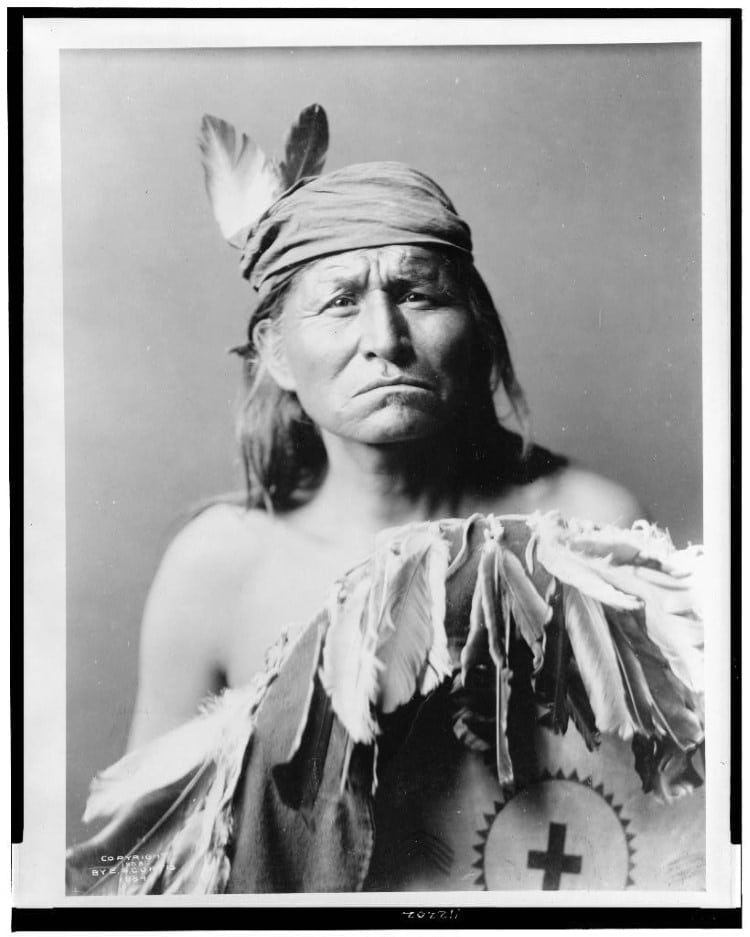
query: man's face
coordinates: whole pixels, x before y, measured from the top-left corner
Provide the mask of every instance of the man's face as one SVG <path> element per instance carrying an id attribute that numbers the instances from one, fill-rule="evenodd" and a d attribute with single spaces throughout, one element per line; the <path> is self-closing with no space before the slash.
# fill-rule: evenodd
<path id="1" fill-rule="evenodd" d="M 391 443 L 429 437 L 452 423 L 468 394 L 474 331 L 473 322 L 462 291 L 445 260 L 429 249 L 410 246 L 391 246 L 353 251 L 322 259 L 302 273 L 285 304 L 280 327 L 288 377 L 287 388 L 296 392 L 305 411 L 323 429 L 344 438 L 370 444 Z"/>

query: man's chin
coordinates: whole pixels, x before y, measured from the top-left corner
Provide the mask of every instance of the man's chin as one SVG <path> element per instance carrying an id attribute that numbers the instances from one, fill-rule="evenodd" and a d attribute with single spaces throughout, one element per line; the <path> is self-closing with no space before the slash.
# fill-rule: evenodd
<path id="1" fill-rule="evenodd" d="M 409 442 L 434 437 L 443 433 L 453 432 L 455 428 L 455 417 L 444 402 L 429 398 L 425 395 L 402 395 L 395 392 L 377 407 L 352 409 L 344 408 L 337 416 L 319 422 L 320 427 L 343 439 L 368 445 L 385 445 Z"/>
<path id="2" fill-rule="evenodd" d="M 447 429 L 445 422 L 423 412 L 410 412 L 406 413 L 389 414 L 379 413 L 376 419 L 368 421 L 366 425 L 358 427 L 354 438 L 361 442 L 372 445 L 387 445 L 413 441 L 430 438 Z"/>

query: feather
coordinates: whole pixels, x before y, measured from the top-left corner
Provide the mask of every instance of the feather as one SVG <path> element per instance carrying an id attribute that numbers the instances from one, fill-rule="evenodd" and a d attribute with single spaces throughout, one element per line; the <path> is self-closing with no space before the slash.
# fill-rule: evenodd
<path id="1" fill-rule="evenodd" d="M 593 751 L 600 746 L 600 734 L 590 702 L 578 667 L 571 655 L 568 667 L 566 690 L 568 711 L 577 730 L 583 739 L 589 751 Z"/>
<path id="2" fill-rule="evenodd" d="M 184 787 L 170 806 L 146 832 L 129 843 L 124 855 L 113 868 L 111 881 L 99 881 L 87 894 L 115 893 L 120 894 L 175 893 L 179 885 L 175 883 L 176 876 L 185 885 L 187 877 L 178 863 L 193 865 L 194 850 L 206 858 L 206 851 L 201 835 L 204 819 L 203 804 L 212 786 L 223 782 L 217 776 L 215 763 L 207 761 L 189 784 Z M 139 861 L 145 854 L 158 857 L 146 874 Z M 209 891 L 223 889 L 224 882 L 218 880 L 209 884 Z M 214 816 L 211 820 L 223 828 L 224 824 Z M 194 892 L 198 888 L 187 888 Z"/>
<path id="3" fill-rule="evenodd" d="M 281 174 L 259 146 L 243 132 L 239 136 L 232 125 L 221 119 L 205 114 L 201 126 L 200 146 L 207 190 L 214 214 L 224 237 L 235 246 L 243 246 L 242 232 L 257 221 L 278 198 L 285 188 Z"/>
<path id="4" fill-rule="evenodd" d="M 500 542 L 503 535 L 503 525 L 492 515 L 487 515 L 488 524 L 477 573 L 482 616 L 486 630 L 490 655 L 495 666 L 495 754 L 498 783 L 504 788 L 513 787 L 514 773 L 508 741 L 508 718 L 511 695 L 511 684 L 512 672 L 508 665 L 508 652 L 510 639 L 512 595 L 502 573 L 502 559 L 504 550 Z M 503 625 L 502 632 L 499 626 L 498 611 Z"/>
<path id="5" fill-rule="evenodd" d="M 533 654 L 533 669 L 536 673 L 541 666 L 543 659 L 542 645 L 545 627 L 551 616 L 552 610 L 545 600 L 540 596 L 532 582 L 525 573 L 521 562 L 512 551 L 501 547 L 499 555 L 500 569 L 509 592 L 513 617 L 517 627 Z"/>
<path id="6" fill-rule="evenodd" d="M 461 541 L 459 549 L 456 555 L 449 565 L 446 575 L 446 581 L 450 580 L 467 561 L 472 553 L 471 546 L 470 547 L 472 530 L 477 521 L 483 520 L 483 516 L 479 514 L 475 513 L 464 521 L 458 521 L 461 531 Z"/>
<path id="7" fill-rule="evenodd" d="M 668 739 L 645 738 L 635 735 L 632 742 L 636 770 L 641 778 L 644 793 L 653 791 L 658 800 L 668 804 L 692 792 L 703 784 L 703 780 L 691 762 L 697 750 L 685 752 L 673 746 Z"/>
<path id="8" fill-rule="evenodd" d="M 535 567 L 535 555 L 538 538 L 538 534 L 534 533 L 528 538 L 524 552 L 524 561 L 529 575 L 533 575 Z"/>
<path id="9" fill-rule="evenodd" d="M 207 759 L 193 774 L 189 781 L 153 792 L 132 804 L 125 804 L 107 825 L 88 841 L 69 850 L 66 857 L 66 878 L 71 892 L 77 894 L 113 894 L 144 893 L 149 889 L 160 893 L 173 865 L 165 861 L 172 839 L 181 837 L 183 829 L 215 777 L 215 765 Z M 85 873 L 91 866 L 99 864 L 102 853 L 119 857 L 117 863 L 109 867 L 107 877 L 99 877 L 93 883 Z M 152 866 L 145 882 L 140 874 L 136 877 L 131 856 L 139 860 L 142 853 L 160 857 L 159 861 Z"/>
<path id="10" fill-rule="evenodd" d="M 703 741 L 702 715 L 699 695 L 692 693 L 674 674 L 657 644 L 651 640 L 643 623 L 643 614 L 608 610 L 607 615 L 613 635 L 619 633 L 631 648 L 642 670 L 651 697 L 650 708 L 656 734 L 667 736 L 682 750 L 692 749 Z"/>
<path id="11" fill-rule="evenodd" d="M 663 652 L 675 674 L 695 692 L 702 692 L 704 683 L 702 646 L 703 626 L 700 616 L 702 550 L 698 547 L 675 550 L 667 533 L 645 522 L 636 523 L 631 531 L 608 527 L 600 529 L 579 521 L 571 524 L 575 532 L 568 542 L 570 548 L 587 554 L 587 564 L 600 578 L 619 591 L 640 600 L 646 608 L 646 627 Z"/>
<path id="12" fill-rule="evenodd" d="M 546 627 L 546 651 L 542 668 L 536 680 L 535 689 L 541 700 L 549 705 L 549 712 L 542 722 L 557 733 L 566 733 L 569 716 L 567 696 L 568 671 L 571 652 L 570 642 L 564 623 L 559 599 L 555 597 L 551 605 L 552 615 Z"/>
<path id="13" fill-rule="evenodd" d="M 666 613 L 678 615 L 694 615 L 694 604 L 692 600 L 692 582 L 689 575 L 674 576 L 662 570 L 634 565 L 620 565 L 612 563 L 608 558 L 597 558 L 590 561 L 590 568 L 617 588 L 639 598 L 643 601 L 656 601 Z"/>
<path id="14" fill-rule="evenodd" d="M 380 664 L 379 709 L 388 714 L 410 700 L 418 688 L 417 682 L 432 651 L 432 663 L 437 669 L 433 680 L 428 680 L 427 685 L 442 681 L 451 671 L 444 626 L 445 606 L 445 575 L 449 558 L 447 546 L 435 529 L 417 530 L 399 545 L 400 552 L 393 557 L 384 587 L 382 608 L 377 628 L 379 639 L 376 653 Z"/>
<path id="15" fill-rule="evenodd" d="M 563 602 L 566 626 L 575 658 L 598 726 L 603 731 L 617 732 L 624 738 L 630 738 L 633 726 L 624 698 L 624 689 L 607 623 L 600 603 L 570 586 L 563 585 Z"/>
<path id="16" fill-rule="evenodd" d="M 308 682 L 308 688 L 298 728 L 290 748 L 287 764 L 293 761 L 298 755 L 303 742 L 303 737 L 310 731 L 309 721 L 315 698 L 318 694 L 319 671 L 322 661 L 322 653 L 325 636 L 331 623 L 330 608 L 328 602 L 325 608 L 319 613 L 311 624 L 311 628 L 315 629 L 317 637 L 313 658 L 313 663 Z M 340 587 L 337 582 L 338 589 L 340 595 Z"/>
<path id="17" fill-rule="evenodd" d="M 372 712 L 372 701 L 376 692 L 379 663 L 375 657 L 372 641 L 367 646 L 365 629 L 371 586 L 369 567 L 361 567 L 355 576 L 349 577 L 335 590 L 329 602 L 330 626 L 327 633 L 323 653 L 323 663 L 320 673 L 321 683 L 331 699 L 334 710 L 349 734 L 355 741 L 370 742 L 377 731 L 377 723 Z"/>
<path id="18" fill-rule="evenodd" d="M 614 567 L 631 567 L 634 574 L 665 588 L 681 591 L 688 596 L 701 568 L 702 547 L 690 546 L 682 550 L 675 549 L 667 532 L 645 522 L 636 522 L 630 531 L 611 526 L 599 527 L 588 522 L 577 520 L 570 520 L 564 537 L 571 549 L 593 559 L 601 560 Z M 693 609 L 695 603 L 690 598 L 684 599 Z"/>
<path id="19" fill-rule="evenodd" d="M 127 754 L 113 765 L 101 772 L 93 779 L 83 818 L 84 823 L 112 816 L 118 811 L 152 793 L 186 779 L 217 751 L 218 740 L 227 736 L 235 723 L 257 709 L 259 694 L 264 693 L 267 686 L 266 671 L 242 689 L 225 690 L 213 703 L 210 710 Z"/>
<path id="20" fill-rule="evenodd" d="M 632 566 L 616 566 L 603 559 L 591 560 L 599 576 L 618 589 L 626 591 L 638 599 L 645 611 L 647 632 L 658 645 L 678 678 L 697 693 L 702 693 L 704 684 L 702 647 L 703 641 L 703 623 L 695 613 L 693 605 L 693 584 L 688 577 L 676 578 L 662 571 Z"/>
<path id="21" fill-rule="evenodd" d="M 614 615 L 607 614 L 614 649 L 625 691 L 626 702 L 636 730 L 642 735 L 649 736 L 655 731 L 652 715 L 654 708 L 654 700 L 638 657 L 623 631 L 619 626 Z"/>
<path id="22" fill-rule="evenodd" d="M 569 541 L 571 548 L 590 556 L 609 557 L 615 564 L 662 565 L 675 551 L 668 533 L 644 521 L 636 521 L 629 530 L 611 525 L 597 525 L 589 521 L 575 519 L 568 522 Z"/>
<path id="23" fill-rule="evenodd" d="M 567 541 L 566 530 L 560 516 L 554 513 L 543 515 L 536 514 L 530 516 L 527 522 L 532 532 L 536 559 L 549 574 L 565 584 L 576 587 L 582 593 L 592 598 L 617 608 L 636 608 L 640 605 L 639 601 L 631 596 L 619 591 L 601 578 L 598 568 L 591 559 L 571 549 Z"/>
<path id="24" fill-rule="evenodd" d="M 496 767 L 498 782 L 502 788 L 512 787 L 514 782 L 514 772 L 508 744 L 507 726 L 511 692 L 510 681 L 512 677 L 512 670 L 506 665 L 496 668 L 496 736 L 495 740 L 496 752 Z"/>
<path id="25" fill-rule="evenodd" d="M 272 767 L 272 775 L 278 792 L 283 802 L 294 809 L 301 809 L 307 819 L 315 802 L 322 778 L 322 772 L 327 754 L 333 722 L 332 700 L 322 687 L 319 673 L 322 657 L 324 637 L 330 624 L 329 610 L 320 613 L 314 623 L 317 629 L 317 643 L 314 651 L 312 672 L 308 678 L 308 689 L 299 725 L 286 760 Z"/>
<path id="26" fill-rule="evenodd" d="M 499 556 L 500 548 L 495 537 L 486 536 L 479 562 L 477 574 L 483 621 L 488 634 L 489 648 L 492 659 L 496 667 L 503 667 L 505 660 L 505 652 L 499 630 L 497 614 L 498 597 L 502 598 L 503 593 L 500 589 L 499 564 Z"/>
<path id="27" fill-rule="evenodd" d="M 498 632 L 496 615 L 493 621 L 494 635 L 492 630 L 488 630 L 489 646 L 495 667 L 496 677 L 495 748 L 498 783 L 503 787 L 512 787 L 514 782 L 514 769 L 511 757 L 508 735 L 508 720 L 511 695 L 511 680 L 513 673 L 508 664 L 511 624 L 511 598 L 505 582 L 499 575 L 499 558 L 501 549 L 497 541 L 493 541 L 493 569 L 496 578 L 495 585 L 496 593 L 499 597 L 500 610 L 503 624 L 503 632 Z"/>
<path id="28" fill-rule="evenodd" d="M 201 893 L 215 893 L 223 891 L 229 876 L 230 864 L 227 853 L 232 831 L 232 804 L 244 761 L 245 747 L 239 750 L 230 742 L 225 742 L 215 765 L 216 776 L 199 802 L 201 807 L 194 811 L 177 836 L 171 841 L 167 850 L 165 866 L 175 866 L 175 874 L 161 885 L 161 894 Z"/>
<path id="29" fill-rule="evenodd" d="M 113 765 L 101 772 L 93 779 L 83 818 L 84 823 L 112 816 L 125 804 L 134 803 L 152 791 L 187 779 L 202 763 L 215 746 L 217 733 L 221 733 L 227 714 L 236 712 L 229 702 L 236 702 L 236 695 L 226 693 L 227 708 L 215 711 L 212 715 L 192 720 L 126 755 Z"/>
<path id="30" fill-rule="evenodd" d="M 462 685 L 466 685 L 469 674 L 477 664 L 484 663 L 484 656 L 488 651 L 488 637 L 483 610 L 481 578 L 477 574 L 471 602 L 469 631 L 460 655 Z"/>
<path id="31" fill-rule="evenodd" d="M 495 753 L 498 781 L 504 788 L 514 784 L 514 770 L 508 738 L 508 721 L 511 699 L 511 681 L 513 674 L 508 664 L 511 624 L 513 620 L 531 646 L 537 650 L 536 662 L 541 663 L 541 644 L 543 625 L 550 611 L 527 576 L 516 556 L 502 545 L 503 525 L 490 515 L 477 570 L 477 579 L 472 599 L 469 634 L 461 656 L 462 683 L 467 686 L 469 675 L 485 664 L 488 649 L 495 669 Z M 454 726 L 457 736 L 471 747 L 484 748 L 484 740 L 471 731 L 473 712 L 459 712 Z"/>
<path id="32" fill-rule="evenodd" d="M 702 646 L 697 647 L 692 644 L 692 628 L 688 637 L 687 633 L 685 616 L 673 616 L 659 613 L 658 608 L 648 602 L 645 607 L 646 617 L 646 626 L 649 634 L 661 650 L 675 675 L 696 694 L 704 693 L 704 658 Z"/>
<path id="33" fill-rule="evenodd" d="M 667 574 L 630 566 L 615 566 L 604 560 L 595 560 L 595 568 L 600 577 L 636 597 L 645 609 L 645 622 L 648 633 L 659 647 L 678 678 L 695 692 L 703 693 L 704 681 L 702 645 L 703 635 L 703 623 L 694 615 L 691 603 L 691 585 L 685 581 L 682 586 Z"/>
<path id="34" fill-rule="evenodd" d="M 228 848 L 232 826 L 232 803 L 255 724 L 255 714 L 294 644 L 285 633 L 266 655 L 266 668 L 243 688 L 224 692 L 203 715 L 126 756 L 96 779 L 85 815 L 87 819 L 112 817 L 110 823 L 89 842 L 68 851 L 67 864 L 72 878 L 91 860 L 92 846 L 117 843 L 117 854 L 123 857 L 106 877 L 99 880 L 87 893 L 141 894 L 146 893 L 215 893 L 223 890 L 229 871 Z M 157 856 L 147 875 L 131 868 L 134 855 Z"/>
<path id="35" fill-rule="evenodd" d="M 189 818 L 177 837 L 172 840 L 167 851 L 166 863 L 176 868 L 176 874 L 163 884 L 161 890 L 163 894 L 200 893 L 214 893 L 223 891 L 230 871 L 230 864 L 227 853 L 232 831 L 232 804 L 245 757 L 237 757 L 236 745 L 226 740 L 215 763 L 216 779 L 208 788 L 204 797 L 199 800 L 200 806 Z"/>
<path id="36" fill-rule="evenodd" d="M 446 580 L 450 557 L 450 544 L 438 533 L 430 548 L 427 561 L 428 565 L 427 573 L 428 589 L 431 600 L 431 613 L 433 637 L 432 645 L 429 650 L 423 676 L 418 690 L 423 697 L 436 688 L 451 673 L 452 667 L 445 627 L 446 605 Z"/>
<path id="37" fill-rule="evenodd" d="M 379 730 L 373 710 L 389 713 L 408 701 L 421 686 L 427 693 L 451 672 L 444 625 L 445 609 L 445 575 L 449 558 L 449 548 L 436 525 L 414 525 L 399 532 L 397 537 L 391 529 L 379 535 L 366 582 L 352 583 L 352 574 L 345 578 L 343 600 L 334 602 L 331 609 L 332 624 L 326 642 L 321 680 L 332 701 L 334 709 L 354 741 L 371 743 Z"/>
<path id="38" fill-rule="evenodd" d="M 286 188 L 289 188 L 302 178 L 320 175 L 324 165 L 329 141 L 328 121 L 324 110 L 319 104 L 314 104 L 304 109 L 290 129 L 284 142 L 283 155 L 279 168 Z"/>
<path id="39" fill-rule="evenodd" d="M 692 608 L 698 619 L 703 619 L 705 610 L 708 606 L 706 601 L 711 599 L 710 590 L 705 573 L 705 559 L 702 547 L 693 545 L 681 550 L 676 551 L 669 557 L 668 570 L 673 577 L 677 577 L 684 573 L 688 573 L 690 594 Z"/>

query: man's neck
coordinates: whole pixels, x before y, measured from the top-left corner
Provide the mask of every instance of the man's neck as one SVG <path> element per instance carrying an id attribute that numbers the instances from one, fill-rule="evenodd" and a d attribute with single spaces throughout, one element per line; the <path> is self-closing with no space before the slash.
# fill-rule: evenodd
<path id="1" fill-rule="evenodd" d="M 325 434 L 324 438 L 328 459 L 328 467 L 325 479 L 305 513 L 319 532 L 326 530 L 338 535 L 345 529 L 356 536 L 368 537 L 387 527 L 453 515 L 458 512 L 462 494 L 461 474 L 455 437 L 441 437 L 388 446 L 372 446 L 355 443 Z"/>

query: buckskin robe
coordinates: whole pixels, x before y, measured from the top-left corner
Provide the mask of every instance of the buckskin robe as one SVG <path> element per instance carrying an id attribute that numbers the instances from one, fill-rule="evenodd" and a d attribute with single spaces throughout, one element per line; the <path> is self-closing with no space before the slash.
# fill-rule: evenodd
<path id="1" fill-rule="evenodd" d="M 704 889 L 705 885 L 705 823 L 702 781 L 702 696 L 687 686 L 696 683 L 696 610 L 681 597 L 690 579 L 675 550 L 651 528 L 625 534 L 551 519 L 473 519 L 483 537 L 468 536 L 472 521 L 412 527 L 387 537 L 381 559 L 359 568 L 338 584 L 328 608 L 296 636 L 283 636 L 252 686 L 228 692 L 208 714 L 131 754 L 94 782 L 88 813 L 112 818 L 103 831 L 68 853 L 68 891 L 75 894 L 312 892 L 422 890 Z M 591 570 L 641 590 L 631 568 L 646 575 L 645 600 L 636 606 L 586 577 Z M 617 666 L 608 673 L 622 697 L 596 682 L 609 654 Z M 421 575 L 425 590 L 407 615 L 403 606 Z M 471 588 L 441 586 L 461 567 Z M 627 608 L 600 616 L 603 598 Z M 587 572 L 565 566 L 585 559 Z M 649 591 L 656 581 L 669 601 Z M 597 728 L 609 718 L 611 731 Z"/>

